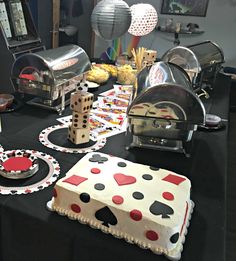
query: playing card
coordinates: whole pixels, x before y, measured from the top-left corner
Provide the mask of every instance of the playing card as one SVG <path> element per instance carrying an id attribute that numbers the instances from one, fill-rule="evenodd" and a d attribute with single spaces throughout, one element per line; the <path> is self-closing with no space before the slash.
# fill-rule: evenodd
<path id="1" fill-rule="evenodd" d="M 128 101 L 123 99 L 119 99 L 114 96 L 110 96 L 106 97 L 101 96 L 97 98 L 99 99 L 98 100 L 99 106 L 104 107 L 115 108 L 119 107 L 117 108 L 127 108 L 128 106 Z"/>
<path id="2" fill-rule="evenodd" d="M 97 101 L 93 103 L 93 107 L 91 111 L 93 113 L 104 113 L 108 114 L 125 115 L 126 113 L 126 109 L 128 109 L 124 107 L 122 108 L 113 107 L 115 108 L 105 107 L 103 107 L 99 106 L 99 104 Z"/>
<path id="3" fill-rule="evenodd" d="M 91 115 L 90 120 L 90 138 L 95 141 L 99 139 L 110 137 L 123 132 L 123 130 L 119 129 L 119 128 L 108 123 L 106 123 Z"/>
<path id="4" fill-rule="evenodd" d="M 122 115 L 111 114 L 95 112 L 94 113 L 90 113 L 99 120 L 111 126 L 115 126 L 119 128 L 120 129 L 126 129 L 126 125 L 127 119 L 126 121 L 126 116 Z"/>
<path id="5" fill-rule="evenodd" d="M 129 101 L 131 96 L 131 91 L 133 90 L 129 87 L 125 87 L 124 89 L 124 86 L 120 85 L 114 85 L 114 88 L 110 90 L 104 92 L 100 94 L 101 96 L 108 97 L 108 96 L 111 97 L 115 97 L 119 99 Z"/>

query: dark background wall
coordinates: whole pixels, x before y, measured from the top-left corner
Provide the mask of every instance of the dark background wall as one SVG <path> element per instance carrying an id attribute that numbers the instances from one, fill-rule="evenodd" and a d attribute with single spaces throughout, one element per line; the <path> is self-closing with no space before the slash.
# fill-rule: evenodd
<path id="1" fill-rule="evenodd" d="M 91 53 L 92 31 L 90 24 L 90 18 L 93 8 L 93 0 L 61 0 L 61 6 L 66 7 L 68 13 L 68 17 L 67 22 L 71 25 L 73 25 L 78 28 L 77 39 L 73 39 L 74 43 L 77 44 L 85 50 L 90 57 Z M 37 26 L 39 35 L 47 49 L 51 48 L 52 28 L 52 0 L 29 0 L 29 1 L 36 26 Z"/>

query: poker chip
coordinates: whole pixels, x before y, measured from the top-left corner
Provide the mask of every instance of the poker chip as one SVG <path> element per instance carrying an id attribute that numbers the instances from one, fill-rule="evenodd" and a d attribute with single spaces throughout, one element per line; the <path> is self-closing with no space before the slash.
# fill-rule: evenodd
<path id="1" fill-rule="evenodd" d="M 27 150 L 14 150 L 16 151 L 11 151 L 3 152 L 0 156 L 0 175 L 7 178 L 12 179 L 21 179 L 30 177 L 35 174 L 38 170 L 39 166 L 37 157 L 29 151 Z"/>
<path id="2" fill-rule="evenodd" d="M 105 146 L 106 142 L 106 139 L 104 138 L 98 140 L 92 145 L 87 147 L 79 148 L 71 148 L 60 146 L 56 144 L 55 144 L 49 140 L 49 134 L 53 133 L 54 131 L 59 130 L 64 128 L 68 128 L 68 125 L 60 124 L 61 125 L 57 125 L 51 126 L 43 130 L 39 135 L 39 141 L 45 146 L 54 150 L 61 151 L 61 152 L 78 154 L 79 153 L 86 153 L 96 151 L 100 149 Z"/>
<path id="3" fill-rule="evenodd" d="M 48 166 L 48 172 L 46 176 L 42 179 L 38 181 L 33 184 L 25 186 L 20 186 L 10 187 L 0 185 L 0 194 L 6 195 L 9 194 L 13 195 L 20 194 L 26 194 L 36 192 L 41 190 L 47 187 L 57 180 L 59 176 L 60 172 L 60 167 L 58 162 L 52 156 L 42 152 L 31 150 L 14 150 L 10 151 L 6 151 L 3 153 L 9 155 L 13 154 L 13 155 L 19 152 L 21 153 L 23 152 L 27 153 L 31 155 L 30 157 L 32 158 L 36 158 L 45 162 Z M 4 154 L 4 159 L 6 159 L 6 157 Z M 34 174 L 37 175 L 37 172 Z"/>

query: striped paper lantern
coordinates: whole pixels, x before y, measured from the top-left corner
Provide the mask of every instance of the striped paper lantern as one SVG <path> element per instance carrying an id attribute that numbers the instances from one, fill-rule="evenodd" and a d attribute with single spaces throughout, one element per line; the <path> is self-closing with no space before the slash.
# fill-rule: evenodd
<path id="1" fill-rule="evenodd" d="M 107 40 L 115 39 L 121 36 L 127 32 L 130 26 L 131 22 L 131 12 L 128 4 L 121 0 L 103 0 L 96 5 L 93 10 L 91 17 L 91 24 L 94 31 L 97 35 Z"/>

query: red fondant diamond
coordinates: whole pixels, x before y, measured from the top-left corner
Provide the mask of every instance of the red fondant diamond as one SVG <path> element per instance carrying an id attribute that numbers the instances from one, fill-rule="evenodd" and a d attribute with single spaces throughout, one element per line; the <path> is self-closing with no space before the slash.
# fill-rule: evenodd
<path id="1" fill-rule="evenodd" d="M 135 177 L 126 175 L 121 173 L 116 173 L 118 174 L 114 174 L 114 178 L 119 186 L 132 184 L 136 182 L 136 178 Z"/>
<path id="2" fill-rule="evenodd" d="M 184 179 L 186 178 L 181 177 L 171 174 L 169 174 L 169 175 L 162 179 L 162 180 L 178 185 L 187 179 Z"/>
<path id="3" fill-rule="evenodd" d="M 77 186 L 81 183 L 87 180 L 88 179 L 80 176 L 74 175 L 72 175 L 72 176 L 64 180 L 63 182 L 69 183 L 73 185 Z"/>

